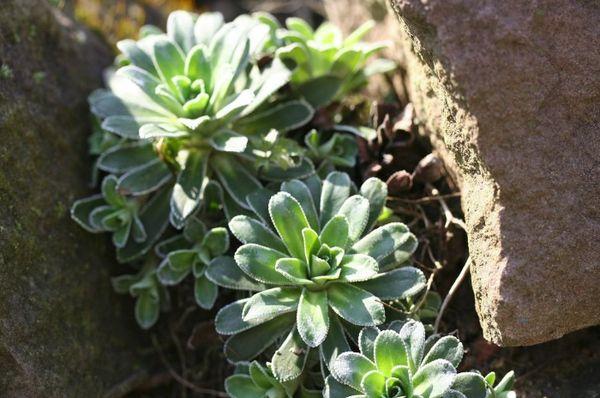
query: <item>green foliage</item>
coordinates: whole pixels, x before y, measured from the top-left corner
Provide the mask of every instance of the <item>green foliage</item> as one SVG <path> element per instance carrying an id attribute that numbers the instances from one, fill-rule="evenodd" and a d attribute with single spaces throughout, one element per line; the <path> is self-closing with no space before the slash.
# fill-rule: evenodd
<path id="1" fill-rule="evenodd" d="M 389 330 L 380 331 L 375 328 L 366 328 L 362 330 L 359 339 L 360 353 L 346 352 L 338 356 L 331 369 L 331 376 L 327 377 L 324 398 L 339 398 L 353 396 L 369 398 L 481 398 L 502 396 L 507 397 L 516 396 L 510 390 L 514 376 L 511 371 L 499 385 L 498 390 L 492 388 L 495 376 L 491 374 L 484 379 L 479 373 L 473 372 L 458 373 L 456 369 L 462 360 L 463 352 L 463 345 L 456 337 L 433 335 L 426 339 L 425 328 L 421 323 L 412 320 L 401 324 L 391 325 Z"/>
<path id="2" fill-rule="evenodd" d="M 285 151 L 293 156 L 272 158 L 273 151 L 266 153 L 260 149 L 272 145 L 267 136 L 273 127 L 282 133 L 307 123 L 312 117 L 313 109 L 303 100 L 280 100 L 277 107 L 269 107 L 268 102 L 277 91 L 288 82 L 290 72 L 278 59 L 262 70 L 253 62 L 262 52 L 263 44 L 268 37 L 268 28 L 252 17 L 243 16 L 225 25 L 222 16 L 216 13 L 206 13 L 199 16 L 179 10 L 169 16 L 166 34 L 146 28 L 140 41 L 126 40 L 117 43 L 121 51 L 120 66 L 106 77 L 108 89 L 97 90 L 90 97 L 90 105 L 93 113 L 100 119 L 102 130 L 131 141 L 142 140 L 133 150 L 131 144 L 123 143 L 102 154 L 98 167 L 102 170 L 120 175 L 118 189 L 134 196 L 149 194 L 174 179 L 175 183 L 171 198 L 170 220 L 178 229 L 200 207 L 204 189 L 211 178 L 221 180 L 226 192 L 244 208 L 243 198 L 247 192 L 260 186 L 254 169 L 242 183 L 220 166 L 226 162 L 230 168 L 251 169 L 257 158 L 279 164 L 286 168 L 296 166 L 294 159 L 300 155 L 299 147 L 288 140 L 284 142 Z M 277 126 L 266 126 L 260 122 L 266 118 L 279 120 Z M 101 161 L 104 156 L 110 157 L 110 163 Z"/>
<path id="3" fill-rule="evenodd" d="M 135 311 L 135 317 L 138 324 L 144 329 L 148 329 L 154 325 L 158 319 L 161 307 L 168 307 L 169 303 L 169 296 L 165 289 L 158 281 L 155 270 L 151 268 L 146 268 L 134 275 L 123 275 L 112 279 L 112 283 L 114 290 L 118 293 L 125 294 L 129 293 L 131 296 L 136 298 Z"/>
<path id="4" fill-rule="evenodd" d="M 356 143 L 356 139 L 352 136 L 347 134 L 333 133 L 329 139 L 325 141 L 324 136 L 313 129 L 305 137 L 304 142 L 307 149 L 307 156 L 316 163 L 321 164 L 320 168 L 337 167 L 346 168 L 350 168 L 355 166 L 358 153 L 358 147 Z"/>
<path id="5" fill-rule="evenodd" d="M 338 100 L 365 85 L 369 77 L 375 74 L 389 72 L 397 67 L 392 61 L 381 59 L 368 63 L 369 59 L 386 47 L 387 43 L 367 43 L 360 41 L 375 25 L 374 21 L 368 21 L 344 39 L 340 28 L 328 22 L 324 23 L 315 30 L 304 21 L 298 18 L 287 18 L 285 29 L 275 22 L 271 22 L 272 34 L 279 46 L 276 52 L 277 57 L 293 68 L 291 83 L 313 106 L 318 107 L 324 106 L 333 101 Z"/>
<path id="6" fill-rule="evenodd" d="M 231 398 L 262 398 L 266 397 L 273 398 L 321 398 L 322 394 L 320 390 L 310 390 L 305 388 L 296 380 L 282 383 L 273 376 L 270 366 L 265 367 L 256 361 L 253 361 L 241 371 L 227 378 L 225 382 L 225 389 Z"/>
<path id="7" fill-rule="evenodd" d="M 424 326 L 408 318 L 432 321 L 442 300 L 433 292 L 424 293 L 425 275 L 409 264 L 418 244 L 416 237 L 386 208 L 387 186 L 381 180 L 370 178 L 357 188 L 349 175 L 335 170 L 354 168 L 358 152 L 356 137 L 371 137 L 374 129 L 337 124 L 329 132 L 311 129 L 320 123 L 312 120 L 316 109 L 336 123 L 345 123 L 335 106 L 325 107 L 362 87 L 371 75 L 395 68 L 389 60 L 369 60 L 384 47 L 382 43 L 368 44 L 360 41 L 374 24 L 368 22 L 345 39 L 336 27 L 327 22 L 315 30 L 298 18 L 287 19 L 285 29 L 270 14 L 243 15 L 226 24 L 221 14 L 177 11 L 169 15 L 166 33 L 153 26 L 142 27 L 138 39 L 118 42 L 120 52 L 113 67 L 106 72 L 106 89 L 97 90 L 88 97 L 95 124 L 88 151 L 95 157 L 93 185 L 102 178 L 101 193 L 75 202 L 71 210 L 72 218 L 90 233 L 111 233 L 118 261 L 129 265 L 137 271 L 112 279 L 115 291 L 135 297 L 135 318 L 141 327 L 148 330 L 170 306 L 168 288 L 193 281 L 195 302 L 204 310 L 214 307 L 219 287 L 241 291 L 240 299 L 220 309 L 215 320 L 216 330 L 227 337 L 225 355 L 239 370 L 225 381 L 228 394 L 234 398 L 318 398 L 328 372 L 326 397 L 486 397 L 513 398 L 511 373 L 495 386 L 495 374 L 456 373 L 463 346 L 453 337 L 425 339 Z M 226 225 L 241 244 L 233 257 Z M 265 366 L 251 361 L 259 356 L 272 358 Z M 11 78 L 13 73 L 3 64 L 0 77 Z M 361 354 L 350 352 L 352 342 L 359 343 Z M 387 322 L 390 329 L 382 332 L 376 327 Z"/>
<path id="8" fill-rule="evenodd" d="M 219 333 L 233 335 L 226 344 L 226 353 L 233 362 L 251 359 L 271 344 L 266 344 L 242 356 L 239 347 L 251 347 L 256 335 L 288 336 L 274 355 L 272 365 L 275 376 L 282 381 L 293 380 L 302 373 L 309 348 L 315 348 L 325 344 L 332 346 L 348 346 L 342 333 L 331 333 L 331 328 L 341 328 L 341 321 L 360 326 L 381 325 L 385 320 L 385 309 L 381 301 L 409 297 L 419 292 L 424 286 L 424 277 L 420 271 L 411 267 L 394 268 L 398 265 L 406 263 L 417 246 L 417 241 L 404 224 L 393 223 L 371 230 L 373 223 L 383 206 L 382 198 L 386 197 L 386 187 L 383 182 L 374 178 L 366 180 L 358 194 L 347 173 L 333 172 L 322 182 L 315 177 L 305 181 L 293 180 L 281 184 L 281 191 L 271 196 L 267 204 L 265 200 L 271 194 L 262 191 L 259 197 L 248 197 L 248 201 L 256 216 L 241 215 L 234 217 L 229 224 L 230 231 L 244 244 L 235 252 L 235 261 L 247 278 L 266 285 L 268 289 L 226 307 L 217 315 L 216 324 Z M 219 285 L 223 277 L 221 267 L 208 267 L 207 276 Z M 304 355 L 294 355 L 291 351 L 303 351 Z M 323 357 L 328 364 L 330 359 Z"/>
<path id="9" fill-rule="evenodd" d="M 196 219 L 192 219 L 187 224 L 182 234 L 173 237 L 158 244 L 156 248 L 158 255 L 164 258 L 157 271 L 158 278 L 163 285 L 170 286 L 177 285 L 191 273 L 194 277 L 194 289 L 196 304 L 205 309 L 209 309 L 213 306 L 218 294 L 216 285 L 206 278 L 205 273 L 206 267 L 213 261 L 220 261 L 219 257 L 226 253 L 229 248 L 229 234 L 225 228 L 219 227 L 208 230 L 202 222 Z"/>

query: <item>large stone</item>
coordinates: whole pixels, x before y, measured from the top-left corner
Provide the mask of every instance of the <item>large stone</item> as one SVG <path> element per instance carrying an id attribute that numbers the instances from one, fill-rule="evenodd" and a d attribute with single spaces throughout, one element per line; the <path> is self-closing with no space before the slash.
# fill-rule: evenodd
<path id="1" fill-rule="evenodd" d="M 387 32 L 402 46 L 402 57 L 407 73 L 405 81 L 423 131 L 431 137 L 433 144 L 462 188 L 464 209 L 469 235 L 470 254 L 473 260 L 472 279 L 477 301 L 477 308 L 486 338 L 500 345 L 529 345 L 557 338 L 571 331 L 600 323 L 600 247 L 600 45 L 600 3 L 587 0 L 540 0 L 531 2 L 480 0 L 391 0 L 392 6 L 398 16 L 399 28 Z M 365 9 L 366 2 L 356 0 L 353 8 Z"/>
<path id="2" fill-rule="evenodd" d="M 86 155 L 86 140 L 91 127 L 86 101 L 87 94 L 101 83 L 101 71 L 110 61 L 109 51 L 92 36 L 52 9 L 45 0 L 3 0 L 0 9 L 0 382 L 0 397 L 99 397 L 112 385 L 131 374 L 136 327 L 132 319 L 131 307 L 125 307 L 111 291 L 108 270 L 115 260 L 105 241 L 83 231 L 69 218 L 69 207 L 73 199 L 89 193 L 90 160 Z"/>

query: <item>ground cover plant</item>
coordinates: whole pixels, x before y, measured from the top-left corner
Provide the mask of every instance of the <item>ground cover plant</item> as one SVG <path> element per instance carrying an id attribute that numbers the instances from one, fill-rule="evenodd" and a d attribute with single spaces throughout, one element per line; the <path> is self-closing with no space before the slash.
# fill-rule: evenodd
<path id="1" fill-rule="evenodd" d="M 236 370 L 224 383 L 228 395 L 236 398 L 257 397 L 510 397 L 511 375 L 494 387 L 494 376 L 456 372 L 464 349 L 456 338 L 437 334 L 440 297 L 431 291 L 431 282 L 413 260 L 420 241 L 393 209 L 392 196 L 415 183 L 434 183 L 436 165 L 424 162 L 414 174 L 395 174 L 387 183 L 377 177 L 373 166 L 360 173 L 374 152 L 389 149 L 393 129 L 388 119 L 380 120 L 376 107 L 371 128 L 356 123 L 360 108 L 349 111 L 344 102 L 366 84 L 369 76 L 394 69 L 393 62 L 381 59 L 367 61 L 385 46 L 360 41 L 374 24 L 365 24 L 347 37 L 327 21 L 315 30 L 299 18 L 290 18 L 283 25 L 266 13 L 240 16 L 227 24 L 219 13 L 195 14 L 178 10 L 169 15 L 166 32 L 150 25 L 143 28 L 138 39 L 118 42 L 120 54 L 106 74 L 106 88 L 91 93 L 89 101 L 96 128 L 90 139 L 90 153 L 96 157 L 91 181 L 100 185 L 100 193 L 74 202 L 71 217 L 90 233 L 110 233 L 123 273 L 113 279 L 114 290 L 135 297 L 135 319 L 142 329 L 157 327 L 162 314 L 180 310 L 182 295 L 189 295 L 197 307 L 184 311 L 179 328 L 192 311 L 218 310 L 213 323 L 217 332 L 226 337 L 223 354 Z M 317 121 L 325 113 L 332 124 Z"/>

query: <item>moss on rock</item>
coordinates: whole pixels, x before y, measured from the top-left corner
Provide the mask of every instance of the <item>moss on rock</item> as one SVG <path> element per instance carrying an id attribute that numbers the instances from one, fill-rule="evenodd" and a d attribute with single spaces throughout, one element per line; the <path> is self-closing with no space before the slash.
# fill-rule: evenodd
<path id="1" fill-rule="evenodd" d="M 101 83 L 101 70 L 110 60 L 110 54 L 96 39 L 54 10 L 44 0 L 5 0 L 0 11 L 0 64 L 11 70 L 11 79 L 2 79 L 0 86 L 0 309 L 0 394 L 4 397 L 97 397 L 131 371 L 136 328 L 131 319 L 131 309 L 112 294 L 108 274 L 114 259 L 104 240 L 86 233 L 70 220 L 67 209 L 74 198 L 85 195 L 90 166 L 85 147 L 90 126 L 86 100 L 88 92 Z"/>

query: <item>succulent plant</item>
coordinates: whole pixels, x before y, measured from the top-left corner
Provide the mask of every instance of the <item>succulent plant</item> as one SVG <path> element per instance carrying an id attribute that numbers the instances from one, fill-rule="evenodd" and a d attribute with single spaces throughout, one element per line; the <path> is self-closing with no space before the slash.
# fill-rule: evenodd
<path id="1" fill-rule="evenodd" d="M 225 228 L 219 227 L 208 230 L 202 222 L 192 217 L 186 225 L 182 233 L 160 243 L 156 247 L 157 254 L 164 258 L 157 270 L 157 276 L 161 283 L 166 286 L 177 285 L 191 273 L 194 277 L 194 294 L 197 305 L 205 309 L 211 309 L 218 295 L 217 286 L 207 279 L 204 274 L 207 266 L 213 261 L 227 252 L 229 248 L 229 234 Z"/>
<path id="2" fill-rule="evenodd" d="M 272 34 L 280 45 L 276 52 L 276 56 L 292 67 L 293 71 L 291 82 L 298 92 L 315 107 L 325 106 L 332 101 L 342 98 L 349 93 L 354 91 L 366 84 L 368 77 L 393 70 L 396 66 L 392 61 L 381 59 L 368 63 L 369 59 L 387 46 L 387 43 L 366 43 L 360 41 L 375 25 L 374 21 L 367 22 L 345 38 L 339 28 L 329 22 L 325 22 L 315 30 L 302 19 L 292 17 L 286 20 L 286 30 L 275 22 L 271 22 Z"/>
<path id="3" fill-rule="evenodd" d="M 314 110 L 303 100 L 279 100 L 274 104 L 269 103 L 277 91 L 289 81 L 290 71 L 277 59 L 262 69 L 251 61 L 261 52 L 269 32 L 268 27 L 252 17 L 244 16 L 224 25 L 222 16 L 216 13 L 194 14 L 177 10 L 169 16 L 166 34 L 150 29 L 139 41 L 127 40 L 117 43 L 121 53 L 121 66 L 107 76 L 107 88 L 95 91 L 89 98 L 92 111 L 101 121 L 102 129 L 125 139 L 124 143 L 112 147 L 101 155 L 97 166 L 102 170 L 119 175 L 118 188 L 123 194 L 138 196 L 150 193 L 175 179 L 171 200 L 170 220 L 179 229 L 201 204 L 204 189 L 211 178 L 219 179 L 227 193 L 243 207 L 248 193 L 260 187 L 257 177 L 258 168 L 274 163 L 276 167 L 302 166 L 305 174 L 310 173 L 310 163 L 299 164 L 300 148 L 289 140 L 278 140 L 284 132 L 302 125 L 311 119 Z M 263 177 L 270 179 L 267 171 Z"/>
<path id="4" fill-rule="evenodd" d="M 386 193 L 385 183 L 372 177 L 361 186 L 359 194 L 353 194 L 355 189 L 348 174 L 333 171 L 322 183 L 316 176 L 305 182 L 294 180 L 282 183 L 280 193 L 256 192 L 248 197 L 248 202 L 255 212 L 257 217 L 242 215 L 234 217 L 229 224 L 230 231 L 244 244 L 235 252 L 235 262 L 247 277 L 266 286 L 262 291 L 224 307 L 216 317 L 216 328 L 219 333 L 233 336 L 227 341 L 225 350 L 230 360 L 237 362 L 251 359 L 262 352 L 284 334 L 288 336 L 272 358 L 273 373 L 281 381 L 293 380 L 302 373 L 306 356 L 310 348 L 321 347 L 323 361 L 328 364 L 336 347 L 347 345 L 342 328 L 343 322 L 360 326 L 380 325 L 385 321 L 385 310 L 382 301 L 407 297 L 418 293 L 424 286 L 424 275 L 413 267 L 393 268 L 408 261 L 417 245 L 416 239 L 404 224 L 393 223 L 371 230 L 384 204 Z M 219 266 L 210 266 L 206 275 L 216 283 L 231 287 L 222 275 L 232 272 Z"/>
<path id="5" fill-rule="evenodd" d="M 154 325 L 158 319 L 161 307 L 168 307 L 169 303 L 169 299 L 168 292 L 159 282 L 156 275 L 156 269 L 151 266 L 143 268 L 139 273 L 132 275 L 122 275 L 112 279 L 112 284 L 115 291 L 121 294 L 128 294 L 136 298 L 135 309 L 135 318 L 138 324 L 144 329 L 148 329 Z"/>
<path id="6" fill-rule="evenodd" d="M 326 140 L 323 139 L 324 135 L 313 129 L 305 137 L 304 143 L 307 149 L 306 155 L 322 168 L 344 167 L 349 168 L 354 167 L 358 153 L 358 147 L 355 137 L 347 134 L 342 134 L 335 132 Z"/>
<path id="7" fill-rule="evenodd" d="M 71 217 L 81 226 L 91 233 L 112 232 L 112 240 L 117 249 L 117 259 L 123 263 L 139 257 L 141 253 L 146 253 L 160 237 L 166 228 L 168 223 L 170 189 L 166 188 L 161 190 L 149 200 L 142 198 L 128 198 L 118 191 L 118 181 L 115 176 L 109 175 L 102 182 L 102 194 L 96 195 L 74 202 L 71 211 Z"/>
<path id="8" fill-rule="evenodd" d="M 322 394 L 320 390 L 310 390 L 305 388 L 296 380 L 289 382 L 282 383 L 274 377 L 269 365 L 263 367 L 258 361 L 253 361 L 247 367 L 244 372 L 237 372 L 225 380 L 225 389 L 228 395 L 232 398 L 321 398 Z"/>
<path id="9" fill-rule="evenodd" d="M 397 326 L 387 330 L 380 331 L 374 327 L 362 329 L 359 338 L 360 353 L 346 352 L 338 356 L 331 367 L 331 375 L 327 377 L 324 398 L 340 398 L 351 397 L 378 398 L 483 398 L 494 396 L 488 382 L 479 373 L 473 372 L 458 373 L 456 369 L 463 357 L 463 345 L 456 337 L 434 335 L 426 339 L 424 325 L 411 319 L 401 325 L 395 321 Z M 508 375 L 508 381 L 513 377 Z"/>

